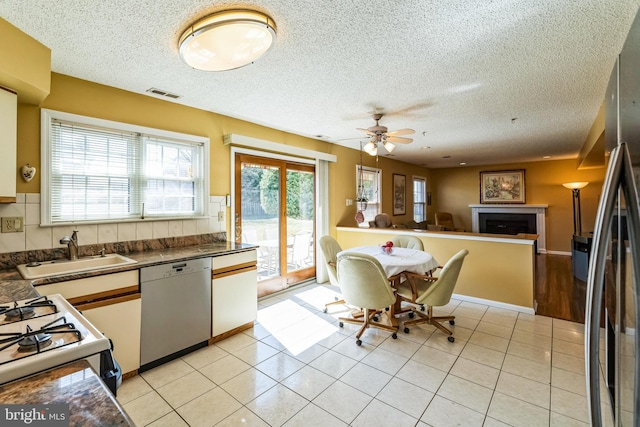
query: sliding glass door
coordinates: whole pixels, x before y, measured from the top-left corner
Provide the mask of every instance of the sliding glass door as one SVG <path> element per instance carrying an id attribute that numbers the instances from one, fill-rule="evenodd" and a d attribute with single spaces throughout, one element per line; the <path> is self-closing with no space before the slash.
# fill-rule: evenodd
<path id="1" fill-rule="evenodd" d="M 314 166 L 305 164 L 244 154 L 235 154 L 235 227 L 236 241 L 258 245 L 258 295 L 262 296 L 278 291 L 315 276 L 315 255 L 314 250 L 315 228 L 315 173 Z"/>

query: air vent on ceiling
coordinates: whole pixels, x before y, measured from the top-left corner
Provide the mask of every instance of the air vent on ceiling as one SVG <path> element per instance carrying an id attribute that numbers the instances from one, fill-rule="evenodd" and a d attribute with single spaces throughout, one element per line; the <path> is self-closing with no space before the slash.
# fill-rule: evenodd
<path id="1" fill-rule="evenodd" d="M 146 92 L 161 96 L 167 97 L 173 99 L 178 99 L 182 97 L 182 96 L 159 89 L 155 88 L 151 88 L 146 90 Z"/>

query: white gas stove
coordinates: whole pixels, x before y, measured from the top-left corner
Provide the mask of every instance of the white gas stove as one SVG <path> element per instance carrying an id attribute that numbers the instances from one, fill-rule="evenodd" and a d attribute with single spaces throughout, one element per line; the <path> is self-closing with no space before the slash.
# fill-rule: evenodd
<path id="1" fill-rule="evenodd" d="M 0 384 L 22 378 L 75 360 L 84 359 L 88 360 L 114 394 L 121 380 L 119 368 L 111 356 L 111 342 L 60 295 L 56 294 L 45 297 L 0 304 Z"/>

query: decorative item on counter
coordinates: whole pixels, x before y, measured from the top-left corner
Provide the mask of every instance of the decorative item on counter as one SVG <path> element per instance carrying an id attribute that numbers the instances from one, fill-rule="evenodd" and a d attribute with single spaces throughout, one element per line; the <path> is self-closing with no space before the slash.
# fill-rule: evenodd
<path id="1" fill-rule="evenodd" d="M 388 241 L 383 245 L 381 245 L 381 250 L 382 248 L 383 253 L 390 254 L 392 253 L 393 247 L 393 243 L 392 241 Z"/>
<path id="2" fill-rule="evenodd" d="M 26 182 L 30 182 L 35 176 L 37 171 L 35 167 L 32 167 L 28 162 L 26 165 L 22 166 L 21 170 L 21 174 L 23 178 Z"/>

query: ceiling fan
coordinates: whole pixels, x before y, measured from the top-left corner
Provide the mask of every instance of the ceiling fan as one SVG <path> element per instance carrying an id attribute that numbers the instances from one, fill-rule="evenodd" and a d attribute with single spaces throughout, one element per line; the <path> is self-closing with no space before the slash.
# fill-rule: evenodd
<path id="1" fill-rule="evenodd" d="M 383 117 L 383 113 L 377 113 L 372 116 L 376 123 L 375 125 L 365 129 L 363 128 L 357 128 L 357 130 L 364 132 L 370 136 L 369 142 L 362 148 L 370 155 L 375 157 L 378 152 L 378 145 L 381 143 L 390 154 L 395 149 L 395 145 L 393 143 L 407 144 L 411 143 L 413 139 L 399 136 L 402 135 L 409 135 L 415 133 L 415 130 L 407 128 L 389 132 L 387 127 L 379 125 L 379 120 Z"/>

